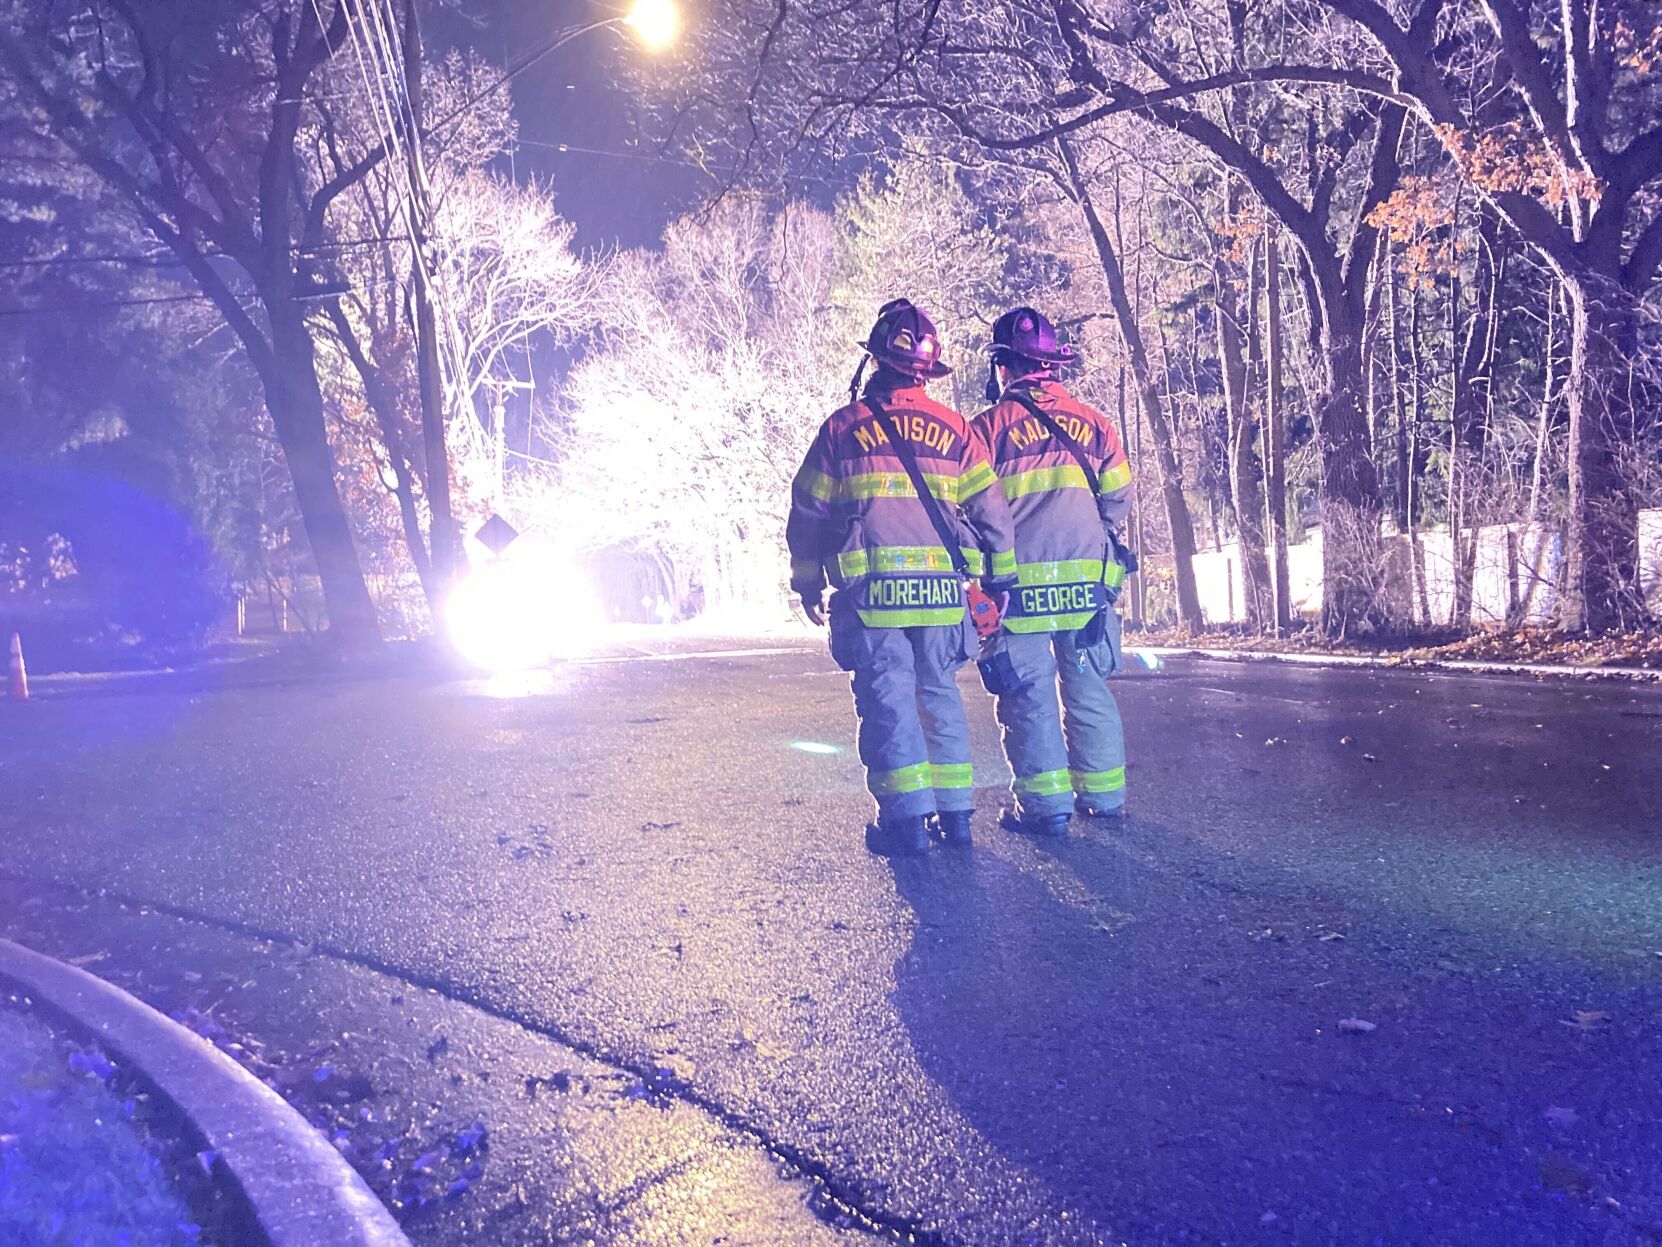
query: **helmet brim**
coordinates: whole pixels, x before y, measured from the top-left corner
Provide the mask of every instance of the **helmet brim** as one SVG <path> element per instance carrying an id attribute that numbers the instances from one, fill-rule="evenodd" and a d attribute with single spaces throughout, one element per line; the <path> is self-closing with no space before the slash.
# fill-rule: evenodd
<path id="1" fill-rule="evenodd" d="M 995 363 L 1003 362 L 1001 357 L 1031 360 L 1040 363 L 1058 366 L 1065 366 L 1080 363 L 1080 353 L 1071 349 L 1054 351 L 1018 352 L 1009 347 L 1001 345 L 992 345 L 987 350 L 988 357 Z"/>
<path id="2" fill-rule="evenodd" d="M 925 380 L 934 380 L 950 375 L 953 371 L 952 367 L 936 360 L 928 365 L 920 372 L 916 360 L 907 360 L 903 363 L 883 352 L 874 349 L 868 341 L 855 344 L 876 362 L 899 372 Z"/>

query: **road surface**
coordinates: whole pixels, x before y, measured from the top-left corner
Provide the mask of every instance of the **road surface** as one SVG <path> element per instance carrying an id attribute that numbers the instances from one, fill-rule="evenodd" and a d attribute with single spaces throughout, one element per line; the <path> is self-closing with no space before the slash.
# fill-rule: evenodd
<path id="1" fill-rule="evenodd" d="M 298 1048 L 350 997 L 362 1043 L 431 1082 L 433 1020 L 403 1038 L 372 1003 L 404 998 L 349 977 L 435 989 L 422 998 L 470 1011 L 478 1063 L 517 1043 L 554 1044 L 709 1138 L 696 1146 L 763 1157 L 711 1169 L 682 1242 L 809 1242 L 802 1231 L 721 1211 L 811 1200 L 826 1234 L 968 1244 L 1364 1243 L 1557 1244 L 1662 1242 L 1662 688 L 1177 660 L 1162 675 L 1117 683 L 1130 743 L 1130 821 L 1041 845 L 994 829 L 1004 773 L 989 705 L 968 675 L 979 781 L 976 847 L 889 865 L 860 848 L 866 810 L 845 678 L 817 651 L 576 663 L 530 677 L 463 683 L 397 678 L 216 689 L 204 681 L 75 686 L 0 714 L 0 895 L 43 940 L 130 962 L 262 964 L 295 940 L 316 960 L 315 1023 L 275 988 L 238 997 L 241 1024 Z M 529 1134 L 512 1183 L 486 1169 L 469 1210 L 411 1229 L 419 1241 L 538 1242 L 554 1238 Z M 510 1097 L 450 1078 L 453 1112 L 511 1113 Z M 648 1241 L 618 1218 L 574 1238 Z M 111 895 L 160 911 L 116 910 Z"/>

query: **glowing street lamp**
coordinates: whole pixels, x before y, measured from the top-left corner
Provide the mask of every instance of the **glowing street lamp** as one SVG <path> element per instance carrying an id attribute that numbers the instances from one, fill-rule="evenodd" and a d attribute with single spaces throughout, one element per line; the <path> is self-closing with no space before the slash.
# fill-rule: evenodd
<path id="1" fill-rule="evenodd" d="M 674 0 L 635 0 L 624 19 L 624 24 L 631 28 L 636 38 L 648 51 L 657 52 L 670 46 L 678 34 L 680 19 L 679 12 Z"/>

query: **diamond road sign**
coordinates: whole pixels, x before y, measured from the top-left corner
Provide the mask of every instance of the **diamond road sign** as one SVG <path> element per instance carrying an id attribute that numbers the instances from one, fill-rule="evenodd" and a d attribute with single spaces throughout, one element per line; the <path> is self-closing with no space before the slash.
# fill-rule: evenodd
<path id="1" fill-rule="evenodd" d="M 499 555 L 521 534 L 513 526 L 498 514 L 493 513 L 475 533 L 475 538 L 494 554 Z"/>

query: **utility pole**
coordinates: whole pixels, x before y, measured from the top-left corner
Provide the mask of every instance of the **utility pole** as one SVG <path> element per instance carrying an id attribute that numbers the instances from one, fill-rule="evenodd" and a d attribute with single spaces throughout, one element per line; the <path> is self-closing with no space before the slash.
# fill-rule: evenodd
<path id="1" fill-rule="evenodd" d="M 451 476 L 445 429 L 445 394 L 431 284 L 427 231 L 431 210 L 421 150 L 423 135 L 422 47 L 416 0 L 406 0 L 403 46 L 403 72 L 408 111 L 406 152 L 411 196 L 412 296 L 417 352 L 416 356 L 429 510 L 431 514 L 431 561 L 434 583 L 441 600 L 455 584 L 460 555 L 451 497 Z M 390 23 L 397 19 L 388 0 Z"/>
<path id="2" fill-rule="evenodd" d="M 530 394 L 534 392 L 534 382 L 509 378 L 505 379 L 492 379 L 487 382 L 493 394 L 492 416 L 493 420 L 495 476 L 494 487 L 494 506 L 497 513 L 501 513 L 505 506 L 507 449 L 506 442 L 507 409 L 504 396 L 506 392 L 513 392 Z"/>

